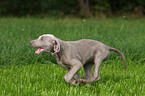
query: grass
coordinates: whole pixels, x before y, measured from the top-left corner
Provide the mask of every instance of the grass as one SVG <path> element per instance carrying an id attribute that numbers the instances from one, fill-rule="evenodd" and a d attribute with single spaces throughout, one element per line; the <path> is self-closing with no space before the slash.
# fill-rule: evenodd
<path id="1" fill-rule="evenodd" d="M 62 96 L 105 96 L 103 95 L 112 96 L 145 96 L 145 53 L 144 49 L 145 41 L 145 19 L 134 19 L 130 20 L 122 19 L 88 19 L 85 21 L 81 19 L 59 19 L 51 18 L 47 19 L 27 18 L 0 18 L 0 66 L 0 96 Z M 123 52 L 126 57 L 127 61 L 127 69 L 124 73 L 123 68 L 123 62 L 121 56 L 112 51 L 110 58 L 101 65 L 100 72 L 101 79 L 97 82 L 92 83 L 88 84 L 95 87 L 86 87 L 82 85 L 75 87 L 65 82 L 64 77 L 68 71 L 58 66 L 54 57 L 47 53 L 39 55 L 35 55 L 34 53 L 37 49 L 29 46 L 29 41 L 37 38 L 43 34 L 47 34 L 49 33 L 54 35 L 59 38 L 63 40 L 77 40 L 85 38 L 92 39 L 100 41 L 109 46 L 115 47 L 116 48 Z M 84 71 L 82 68 L 79 73 L 83 79 L 84 77 Z"/>

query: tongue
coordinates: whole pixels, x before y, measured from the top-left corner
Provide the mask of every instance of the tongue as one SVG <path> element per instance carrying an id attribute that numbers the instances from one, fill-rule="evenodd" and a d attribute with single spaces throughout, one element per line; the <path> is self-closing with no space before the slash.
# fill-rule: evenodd
<path id="1" fill-rule="evenodd" d="M 45 50 L 41 48 L 39 48 L 36 52 L 35 50 L 35 54 L 39 54 Z"/>

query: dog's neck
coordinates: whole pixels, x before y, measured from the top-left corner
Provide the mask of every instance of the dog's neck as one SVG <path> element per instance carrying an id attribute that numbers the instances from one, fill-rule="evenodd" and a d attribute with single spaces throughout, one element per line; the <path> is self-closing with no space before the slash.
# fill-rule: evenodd
<path id="1" fill-rule="evenodd" d="M 60 45 L 60 51 L 54 54 L 53 56 L 60 59 L 61 56 L 62 58 L 63 52 L 65 47 L 63 46 L 67 46 L 66 45 L 65 41 L 58 39 L 57 39 Z"/>

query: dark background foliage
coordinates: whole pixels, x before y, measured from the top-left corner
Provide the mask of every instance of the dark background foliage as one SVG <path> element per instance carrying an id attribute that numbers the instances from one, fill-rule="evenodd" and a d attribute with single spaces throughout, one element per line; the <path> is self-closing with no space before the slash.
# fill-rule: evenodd
<path id="1" fill-rule="evenodd" d="M 143 0 L 0 0 L 0 16 L 40 16 L 65 16 L 63 15 L 72 16 L 82 16 L 89 17 L 96 16 L 100 16 L 100 14 L 104 14 L 105 16 L 120 15 L 126 14 L 134 16 L 144 16 L 145 14 L 145 1 Z"/>

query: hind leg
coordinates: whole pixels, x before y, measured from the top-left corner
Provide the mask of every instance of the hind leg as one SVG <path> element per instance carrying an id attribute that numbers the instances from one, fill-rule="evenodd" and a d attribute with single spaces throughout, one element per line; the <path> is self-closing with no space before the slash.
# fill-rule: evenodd
<path id="1" fill-rule="evenodd" d="M 100 78 L 99 73 L 100 65 L 101 65 L 103 61 L 107 59 L 110 53 L 108 50 L 98 50 L 98 51 L 95 56 L 94 61 L 95 65 L 94 72 L 93 76 L 88 80 L 85 81 L 88 82 L 94 82 L 99 80 Z"/>
<path id="2" fill-rule="evenodd" d="M 108 50 L 99 50 L 95 56 L 94 63 L 95 63 L 94 74 L 92 78 L 91 77 L 91 81 L 88 82 L 94 82 L 99 80 L 100 78 L 99 73 L 100 65 L 101 65 L 103 61 L 107 59 L 110 53 Z"/>
<path id="3" fill-rule="evenodd" d="M 99 72 L 100 66 L 102 63 L 104 61 L 108 59 L 110 55 L 110 51 L 108 50 L 105 51 L 107 52 L 103 52 L 101 56 L 101 53 L 99 57 L 99 54 L 96 55 L 95 60 L 94 59 L 95 65 L 94 74 L 91 82 L 94 82 L 99 80 L 100 79 Z"/>
<path id="4" fill-rule="evenodd" d="M 92 68 L 93 64 L 89 63 L 84 65 L 85 75 L 85 79 L 80 79 L 79 82 L 85 84 L 86 86 L 87 82 L 87 80 L 88 82 L 91 77 L 92 79 Z"/>
<path id="5" fill-rule="evenodd" d="M 92 68 L 93 64 L 89 63 L 89 64 L 84 65 L 85 75 L 85 79 L 88 80 L 92 77 Z"/>

